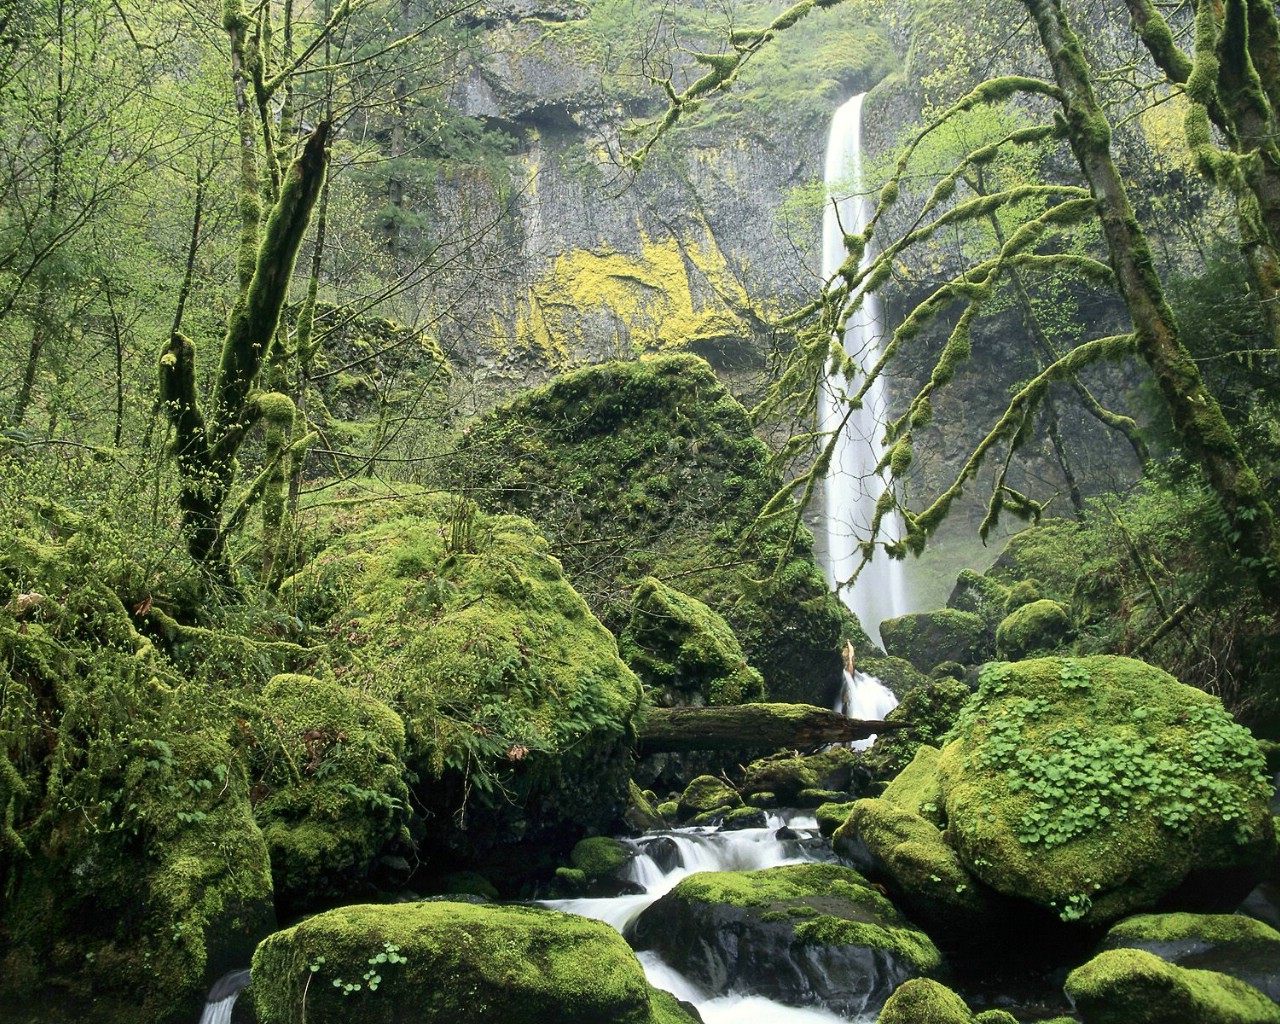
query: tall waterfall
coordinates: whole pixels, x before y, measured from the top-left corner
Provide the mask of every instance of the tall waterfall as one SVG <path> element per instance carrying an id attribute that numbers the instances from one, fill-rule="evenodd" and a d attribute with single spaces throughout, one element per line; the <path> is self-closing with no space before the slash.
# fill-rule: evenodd
<path id="1" fill-rule="evenodd" d="M 853 412 L 839 439 L 825 483 L 825 574 L 833 587 L 851 577 L 861 558 L 859 542 L 867 536 L 877 501 L 886 488 L 886 481 L 873 471 L 882 451 L 881 439 L 887 406 L 883 378 L 871 387 L 861 409 Z M 861 118 L 863 95 L 857 95 L 838 109 L 833 118 L 826 155 L 825 182 L 829 194 L 840 199 L 826 204 L 823 229 L 823 278 L 830 279 L 847 257 L 843 235 L 864 231 L 871 205 L 862 197 Z M 879 622 L 907 611 L 902 563 L 887 557 L 881 550 L 863 570 L 854 587 L 840 591 L 843 599 L 873 639 L 879 640 Z M 844 348 L 863 372 L 879 359 L 882 329 L 879 306 L 875 296 L 867 295 L 860 310 L 850 318 L 843 340 Z M 822 429 L 835 431 L 846 411 L 845 391 L 860 386 L 860 377 L 850 382 L 837 372 L 824 381 L 819 402 Z M 885 519 L 881 539 L 898 539 L 899 524 Z"/>

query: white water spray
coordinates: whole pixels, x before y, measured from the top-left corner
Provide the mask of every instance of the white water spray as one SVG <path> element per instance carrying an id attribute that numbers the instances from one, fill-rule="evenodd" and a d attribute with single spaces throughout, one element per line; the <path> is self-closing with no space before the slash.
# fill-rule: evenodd
<path id="1" fill-rule="evenodd" d="M 676 886 L 679 881 L 699 871 L 740 871 L 811 862 L 829 855 L 826 847 L 813 841 L 818 826 L 815 817 L 770 815 L 768 827 L 725 832 L 689 829 L 651 834 L 631 843 L 637 852 L 625 871 L 625 879 L 645 888 L 644 894 L 604 899 L 582 899 L 542 901 L 547 907 L 602 920 L 623 933 L 642 911 Z M 650 983 L 696 1005 L 706 1024 L 850 1024 L 849 1019 L 814 1007 L 796 1008 L 747 992 L 709 992 L 674 969 L 651 950 L 638 954 Z M 778 829 L 785 825 L 791 830 L 779 838 Z M 786 837 L 803 834 L 809 841 Z M 873 1017 L 856 1018 L 869 1024 Z"/>
<path id="2" fill-rule="evenodd" d="M 878 678 L 856 670 L 852 672 L 846 669 L 843 673 L 842 689 L 834 709 L 850 718 L 873 721 L 882 721 L 899 703 L 897 698 Z M 854 741 L 849 744 L 855 750 L 869 749 L 877 737 L 873 734 L 865 739 Z"/>
<path id="3" fill-rule="evenodd" d="M 861 560 L 860 541 L 868 536 L 876 505 L 888 484 L 874 469 L 882 453 L 881 439 L 887 416 L 887 398 L 882 376 L 868 390 L 861 409 L 852 411 L 840 435 L 825 482 L 825 574 L 833 588 L 851 578 Z M 825 181 L 829 194 L 839 199 L 828 203 L 824 214 L 822 275 L 828 281 L 846 260 L 845 235 L 864 231 L 869 215 L 869 203 L 862 197 L 861 118 L 863 95 L 856 96 L 839 108 L 833 117 L 826 156 Z M 842 344 L 861 372 L 851 381 L 838 372 L 824 379 L 820 397 L 820 424 L 824 431 L 837 431 L 848 410 L 845 394 L 860 386 L 862 375 L 879 359 L 882 330 L 879 303 L 875 295 L 866 295 L 860 309 L 849 318 Z M 902 563 L 878 551 L 852 588 L 841 589 L 841 596 L 872 638 L 879 642 L 879 622 L 905 613 L 907 606 Z M 901 523 L 887 516 L 881 525 L 881 540 L 899 540 Z M 869 246 L 863 264 L 872 254 Z"/>
<path id="4" fill-rule="evenodd" d="M 212 987 L 208 995 L 199 1024 L 230 1024 L 233 1008 L 241 991 L 250 983 L 250 971 L 246 968 L 232 971 L 220 978 Z"/>

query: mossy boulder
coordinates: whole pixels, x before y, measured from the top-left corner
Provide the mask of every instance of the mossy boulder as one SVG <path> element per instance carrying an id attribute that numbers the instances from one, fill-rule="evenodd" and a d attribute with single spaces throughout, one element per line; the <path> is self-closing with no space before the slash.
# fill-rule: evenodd
<path id="1" fill-rule="evenodd" d="M 856 801 L 845 821 L 833 834 L 834 848 L 868 876 L 884 882 L 899 905 L 934 933 L 948 938 L 970 935 L 1004 923 L 1006 903 L 972 874 L 944 836 L 945 819 L 937 772 L 940 753 L 935 747 L 921 746 L 911 764 L 890 783 L 881 797 Z"/>
<path id="2" fill-rule="evenodd" d="M 1253 737 L 1230 718 L 1216 698 L 1181 684 L 1160 670 L 1133 659 L 1101 656 L 1081 659 L 1051 658 L 986 666 L 977 696 L 966 704 L 936 765 L 948 843 L 971 873 L 998 891 L 1054 910 L 1064 919 L 1103 924 L 1167 898 L 1195 910 L 1199 902 L 1234 907 L 1275 853 L 1276 841 L 1268 808 L 1270 785 Z"/>
<path id="3" fill-rule="evenodd" d="M 542 537 L 526 519 L 486 515 L 464 498 L 427 497 L 398 504 L 394 515 L 379 521 L 376 512 L 356 511 L 357 521 L 288 582 L 285 591 L 303 615 L 334 637 L 330 647 L 342 681 L 395 707 L 405 723 L 405 763 L 418 778 L 414 794 L 433 826 L 423 836 L 423 851 L 448 863 L 462 861 L 510 884 L 562 858 L 567 837 L 608 830 L 626 809 L 633 721 L 642 699 L 640 682 L 618 657 L 616 643 L 569 584 Z"/>
<path id="4" fill-rule="evenodd" d="M 832 864 L 803 864 L 745 872 L 698 873 L 687 878 L 642 914 L 634 927 L 633 943 L 640 949 L 654 949 L 689 979 L 717 990 L 740 987 L 791 1005 L 820 1004 L 830 1011 L 852 1016 L 877 1009 L 897 986 L 910 977 L 937 975 L 942 969 L 941 954 L 925 934 L 914 927 L 855 870 Z"/>
<path id="5" fill-rule="evenodd" d="M 905 659 L 922 672 L 926 672 L 939 663 L 951 661 L 967 665 L 987 661 L 994 649 L 989 628 L 983 618 L 975 613 L 945 608 L 939 610 L 909 614 L 886 620 L 880 626 L 881 635 L 887 655 Z"/>
<path id="6" fill-rule="evenodd" d="M 973 1016 L 966 1004 L 955 992 L 938 982 L 928 978 L 915 978 L 907 981 L 896 989 L 884 1005 L 877 1019 L 877 1024 L 973 1024 Z"/>
<path id="7" fill-rule="evenodd" d="M 634 781 L 630 781 L 628 787 L 628 806 L 623 816 L 623 820 L 628 829 L 635 834 L 665 828 L 668 824 L 660 810 L 660 806 L 652 794 L 641 789 Z"/>
<path id="8" fill-rule="evenodd" d="M 801 792 L 822 790 L 846 793 L 861 786 L 865 779 L 865 773 L 859 771 L 861 754 L 847 747 L 834 746 L 824 751 L 802 757 L 792 752 L 785 752 L 751 762 L 746 768 L 740 788 L 744 797 L 748 799 L 754 794 L 766 792 L 774 794 L 777 802 L 785 806 L 801 806 L 798 802 Z"/>
<path id="9" fill-rule="evenodd" d="M 611 837 L 599 836 L 585 839 L 578 842 L 571 852 L 571 862 L 573 867 L 583 872 L 586 878 L 590 881 L 605 879 L 616 875 L 632 857 L 632 851 L 620 841 Z"/>
<path id="10" fill-rule="evenodd" d="M 928 673 L 917 668 L 904 658 L 898 657 L 858 657 L 857 669 L 876 678 L 900 699 L 915 688 L 926 685 L 929 681 Z"/>
<path id="11" fill-rule="evenodd" d="M 540 1024 L 598 1024 L 601 1020 L 628 1024 L 691 1024 L 693 1019 L 653 992 L 629 947 L 619 934 L 601 922 L 534 907 L 476 905 L 442 901 L 414 904 L 349 906 L 318 915 L 266 938 L 254 953 L 251 994 L 260 1024 L 290 1024 L 299 1020 L 372 1024 L 454 1024 L 463 1020 L 486 1024 L 505 1024 L 517 1020 Z"/>
<path id="12" fill-rule="evenodd" d="M 266 766 L 257 785 L 255 813 L 270 852 L 277 898 L 290 913 L 373 892 L 370 876 L 384 850 L 399 839 L 408 847 L 409 793 L 403 759 L 405 744 L 403 721 L 385 704 L 367 693 L 311 676 L 289 674 L 274 676 L 263 693 L 264 720 L 258 747 Z"/>
<path id="13" fill-rule="evenodd" d="M 1179 966 L 1228 974 L 1258 989 L 1275 1001 L 1280 1002 L 1280 933 L 1261 922 L 1238 914 L 1218 915 L 1171 913 L 1133 916 L 1120 921 L 1109 930 L 1103 942 L 1105 949 L 1133 948 L 1145 950 Z"/>
<path id="14" fill-rule="evenodd" d="M 1000 623 L 996 632 L 996 652 L 998 657 L 1005 660 L 1017 661 L 1036 656 L 1052 654 L 1068 642 L 1073 634 L 1074 627 L 1069 610 L 1062 604 L 1053 600 L 1041 599 L 1024 604 L 1011 611 Z"/>
<path id="15" fill-rule="evenodd" d="M 862 766 L 878 779 L 890 779 L 910 763 L 921 745 L 939 745 L 952 726 L 965 702 L 971 697 L 972 691 L 965 683 L 944 677 L 909 691 L 895 708 L 886 715 L 886 720 L 909 723 L 910 729 L 889 732 L 878 736 L 872 748 L 863 755 Z"/>
<path id="16" fill-rule="evenodd" d="M 1227 975 L 1175 966 L 1144 950 L 1118 949 L 1104 952 L 1069 974 L 1064 990 L 1085 1024 L 1275 1024 L 1280 1024 L 1280 1006 L 1252 987 Z"/>
<path id="17" fill-rule="evenodd" d="M 725 619 L 701 602 L 649 577 L 643 580 L 632 596 L 630 621 L 618 640 L 621 655 L 645 685 L 653 700 L 661 706 L 710 706 L 759 701 L 764 698 L 764 679 L 747 663 L 741 647 Z"/>
<path id="18" fill-rule="evenodd" d="M 755 436 L 748 414 L 716 378 L 706 361 L 690 355 L 666 355 L 629 362 L 612 362 L 574 371 L 524 394 L 473 424 L 448 472 L 458 485 L 472 488 L 489 509 L 524 513 L 544 530 L 564 560 L 566 572 L 608 627 L 620 635 L 631 617 L 630 602 L 618 601 L 617 594 L 632 592 L 644 577 L 680 577 L 680 589 L 724 617 L 743 648 L 747 662 L 766 679 L 769 699 L 828 705 L 840 685 L 840 643 L 846 636 L 865 646 L 867 637 L 827 586 L 812 558 L 812 536 L 789 507 L 762 526 L 756 517 L 780 486 L 768 447 Z M 781 570 L 762 584 L 760 565 L 776 566 Z M 617 557 L 619 539 L 625 539 L 626 558 Z"/>
<path id="19" fill-rule="evenodd" d="M 960 572 L 947 602 L 947 608 L 978 614 L 983 620 L 992 636 L 1001 619 L 1007 614 L 1009 588 L 997 580 L 971 569 L 965 569 Z"/>
<path id="20" fill-rule="evenodd" d="M 815 815 L 821 835 L 829 838 L 846 822 L 855 802 L 829 802 L 819 805 L 815 810 Z"/>
<path id="21" fill-rule="evenodd" d="M 692 779 L 681 796 L 678 805 L 678 814 L 681 820 L 687 820 L 697 816 L 742 806 L 742 799 L 738 792 L 724 780 L 708 775 L 703 775 Z"/>
<path id="22" fill-rule="evenodd" d="M 38 517 L 13 507 L 0 523 L 0 890 L 0 1006 L 29 1008 L 32 1020 L 106 1019 L 145 1024 L 197 1012 L 208 983 L 232 967 L 241 966 L 252 947 L 274 924 L 267 848 L 253 819 L 244 762 L 231 742 L 236 730 L 224 694 L 189 684 L 164 654 L 138 632 L 126 608 L 147 576 L 130 557 L 122 539 L 96 520 L 43 507 Z"/>

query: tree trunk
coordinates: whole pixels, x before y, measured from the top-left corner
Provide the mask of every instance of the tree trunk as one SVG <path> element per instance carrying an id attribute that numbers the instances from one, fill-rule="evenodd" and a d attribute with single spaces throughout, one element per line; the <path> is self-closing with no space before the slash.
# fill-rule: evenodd
<path id="1" fill-rule="evenodd" d="M 762 748 L 807 750 L 833 743 L 843 743 L 906 727 L 906 723 L 856 720 L 827 709 L 801 704 L 757 703 L 723 707 L 649 708 L 639 729 L 639 747 L 643 753 Z"/>
<path id="2" fill-rule="evenodd" d="M 1132 210 L 1127 193 L 1110 153 L 1110 126 L 1093 93 L 1090 75 L 1080 44 L 1064 18 L 1058 0 L 1022 0 L 1036 24 L 1061 93 L 1070 144 L 1094 196 L 1103 233 L 1118 285 L 1133 320 L 1139 353 L 1150 368 L 1187 456 L 1199 465 L 1203 479 L 1221 503 L 1224 536 L 1272 610 L 1280 608 L 1280 544 L 1277 539 L 1274 514 L 1256 474 L 1246 462 L 1233 433 L 1212 393 L 1206 388 L 1195 363 L 1179 339 L 1176 322 L 1165 300 L 1148 242 Z"/>

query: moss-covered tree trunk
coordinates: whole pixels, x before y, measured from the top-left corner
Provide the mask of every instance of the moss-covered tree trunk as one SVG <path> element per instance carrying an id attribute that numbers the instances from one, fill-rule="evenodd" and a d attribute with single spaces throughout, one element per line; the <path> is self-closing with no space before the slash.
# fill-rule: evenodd
<path id="1" fill-rule="evenodd" d="M 1110 152 L 1111 130 L 1094 94 L 1089 71 L 1078 40 L 1065 19 L 1058 0 L 1022 0 L 1034 20 L 1061 93 L 1069 141 L 1092 192 L 1117 283 L 1133 319 L 1139 353 L 1150 368 L 1187 455 L 1197 463 L 1206 482 L 1219 499 L 1224 516 L 1224 535 L 1272 608 L 1280 608 L 1280 554 L 1274 513 L 1255 472 L 1247 463 L 1217 401 L 1206 386 L 1193 359 L 1179 340 L 1176 322 L 1166 302 L 1147 240 L 1135 217 L 1122 180 Z"/>
<path id="2" fill-rule="evenodd" d="M 289 168 L 266 225 L 248 287 L 241 293 L 229 319 L 208 422 L 201 409 L 195 386 L 195 344 L 176 332 L 162 352 L 159 370 L 160 392 L 175 434 L 174 449 L 182 481 L 179 501 L 190 552 L 197 561 L 206 562 L 221 557 L 224 507 L 235 472 L 236 455 L 249 429 L 264 417 L 274 424 L 284 421 L 286 410 L 277 407 L 286 403 L 292 416 L 292 402 L 284 395 L 267 395 L 254 389 L 278 324 L 298 252 L 325 175 L 328 123 L 322 122 L 307 139 L 302 152 Z"/>

